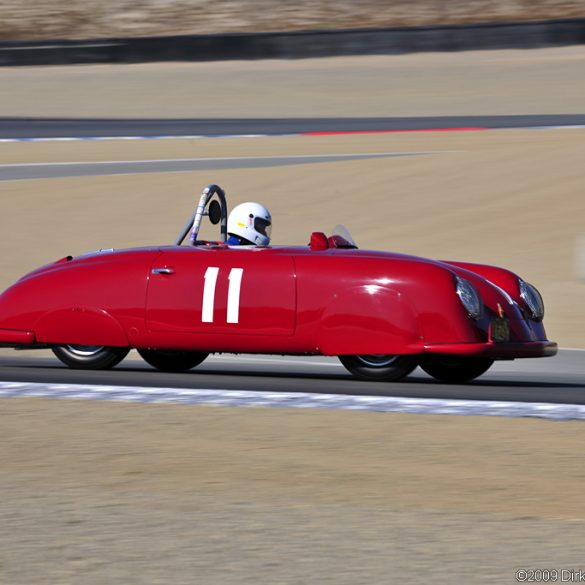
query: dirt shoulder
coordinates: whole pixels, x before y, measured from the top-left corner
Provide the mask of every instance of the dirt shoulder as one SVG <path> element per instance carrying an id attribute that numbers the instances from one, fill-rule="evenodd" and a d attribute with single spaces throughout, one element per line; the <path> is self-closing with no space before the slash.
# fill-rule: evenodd
<path id="1" fill-rule="evenodd" d="M 583 558 L 578 553 L 585 544 L 581 459 L 585 429 L 581 423 L 458 417 L 267 409 L 166 406 L 8 398 L 2 402 L 0 508 L 4 529 L 0 538 L 0 581 L 15 584 L 34 582 L 41 573 L 45 583 L 165 583 L 190 583 L 194 580 L 213 584 L 319 582 L 349 584 L 393 582 L 421 583 L 421 572 L 439 583 L 513 582 L 514 571 L 521 567 L 578 567 Z"/>
<path id="2" fill-rule="evenodd" d="M 67 400 L 7 399 L 2 401 L 1 454 L 5 476 L 22 481 L 21 489 L 30 484 L 128 491 L 179 497 L 192 493 L 225 499 L 277 503 L 333 504 L 396 509 L 431 509 L 437 511 L 492 514 L 509 518 L 526 517 L 585 521 L 585 503 L 580 462 L 585 426 L 581 423 L 481 417 L 405 415 L 336 411 L 148 405 Z"/>
<path id="3" fill-rule="evenodd" d="M 552 49 L 479 51 L 454 53 L 423 53 L 395 56 L 344 57 L 321 59 L 202 63 L 169 63 L 130 65 L 0 68 L 0 81 L 2 88 L 2 116 L 41 117 L 142 118 L 199 118 L 425 116 L 457 116 L 583 113 L 585 46 Z"/>

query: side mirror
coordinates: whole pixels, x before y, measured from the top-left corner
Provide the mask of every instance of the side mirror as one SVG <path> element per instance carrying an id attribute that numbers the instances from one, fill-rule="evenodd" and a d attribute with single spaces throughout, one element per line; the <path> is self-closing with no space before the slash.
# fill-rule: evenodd
<path id="1" fill-rule="evenodd" d="M 213 225 L 217 225 L 221 219 L 221 204 L 215 199 L 210 202 L 208 209 L 208 215 L 210 220 Z"/>

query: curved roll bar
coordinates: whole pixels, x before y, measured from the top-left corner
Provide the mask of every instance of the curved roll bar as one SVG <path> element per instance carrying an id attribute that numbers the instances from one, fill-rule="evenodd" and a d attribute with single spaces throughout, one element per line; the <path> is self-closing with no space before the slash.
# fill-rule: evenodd
<path id="1" fill-rule="evenodd" d="M 216 194 L 218 198 L 221 212 L 219 221 L 220 225 L 220 235 L 221 241 L 225 243 L 227 239 L 227 204 L 224 190 L 216 184 L 211 184 L 203 189 L 198 206 L 175 241 L 175 245 L 181 245 L 186 236 L 190 233 L 189 241 L 191 245 L 198 245 L 197 238 L 203 216 L 210 215 L 210 212 L 206 208 Z"/>

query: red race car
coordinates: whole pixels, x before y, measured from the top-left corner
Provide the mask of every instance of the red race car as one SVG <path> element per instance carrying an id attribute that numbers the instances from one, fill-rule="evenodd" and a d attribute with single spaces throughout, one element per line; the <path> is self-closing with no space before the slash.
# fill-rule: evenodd
<path id="1" fill-rule="evenodd" d="M 550 356 L 557 352 L 557 344 L 547 340 L 543 324 L 544 306 L 539 292 L 512 272 L 498 267 L 468 263 L 436 261 L 402 254 L 358 250 L 348 233 L 338 229 L 329 237 L 319 231 L 312 234 L 307 247 L 233 246 L 227 244 L 227 207 L 224 191 L 215 184 L 205 188 L 197 209 L 173 246 L 122 250 L 107 249 L 75 257 L 69 256 L 28 274 L 0 296 L 0 345 L 19 348 L 51 348 L 59 359 L 72 368 L 94 369 L 114 367 L 134 347 L 150 365 L 165 371 L 185 371 L 197 366 L 211 353 L 253 353 L 337 356 L 348 370 L 360 379 L 396 381 L 420 366 L 432 377 L 447 382 L 463 382 L 481 376 L 496 360 Z M 220 242 L 196 240 L 203 216 L 220 225 Z M 191 245 L 180 245 L 191 231 Z"/>

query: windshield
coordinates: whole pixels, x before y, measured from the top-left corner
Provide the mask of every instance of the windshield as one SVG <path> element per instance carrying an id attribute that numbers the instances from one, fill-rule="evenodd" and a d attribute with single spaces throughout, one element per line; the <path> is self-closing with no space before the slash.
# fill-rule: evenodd
<path id="1" fill-rule="evenodd" d="M 351 235 L 348 229 L 342 224 L 339 224 L 334 227 L 332 231 L 332 235 L 337 235 L 341 237 L 348 242 L 351 246 L 358 247 Z"/>

